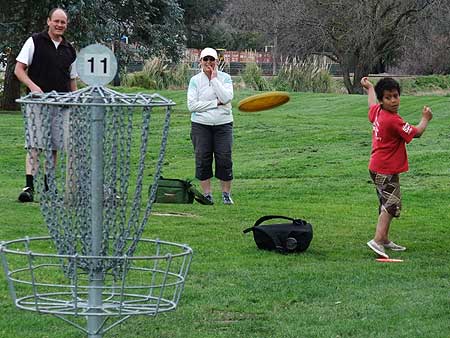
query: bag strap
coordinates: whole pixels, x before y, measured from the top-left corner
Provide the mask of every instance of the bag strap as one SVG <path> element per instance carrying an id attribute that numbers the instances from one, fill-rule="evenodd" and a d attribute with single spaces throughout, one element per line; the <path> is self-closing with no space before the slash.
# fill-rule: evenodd
<path id="1" fill-rule="evenodd" d="M 294 222 L 297 221 L 293 218 L 288 217 L 286 216 L 272 215 L 268 215 L 260 218 L 255 222 L 254 226 L 251 227 L 244 230 L 243 231 L 244 234 L 249 232 L 253 230 L 255 227 L 259 225 L 265 221 L 272 219 L 285 219 L 290 220 Z"/>
<path id="2" fill-rule="evenodd" d="M 277 218 L 290 220 L 294 222 L 296 220 L 293 218 L 285 216 L 273 215 L 267 215 L 262 217 L 255 222 L 254 227 L 255 227 L 268 220 Z"/>
<path id="3" fill-rule="evenodd" d="M 201 204 L 206 205 L 212 205 L 213 203 L 205 197 L 204 196 L 204 195 L 191 184 L 191 185 L 188 190 L 188 191 L 194 195 L 194 199 Z"/>

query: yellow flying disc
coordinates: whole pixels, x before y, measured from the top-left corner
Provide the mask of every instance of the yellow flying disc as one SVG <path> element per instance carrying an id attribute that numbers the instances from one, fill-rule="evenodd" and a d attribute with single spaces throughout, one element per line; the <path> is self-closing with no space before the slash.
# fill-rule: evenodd
<path id="1" fill-rule="evenodd" d="M 264 110 L 268 110 L 281 105 L 289 101 L 290 97 L 288 93 L 284 92 L 274 91 L 255 95 L 245 98 L 238 103 L 238 109 L 244 112 L 256 112 Z"/>

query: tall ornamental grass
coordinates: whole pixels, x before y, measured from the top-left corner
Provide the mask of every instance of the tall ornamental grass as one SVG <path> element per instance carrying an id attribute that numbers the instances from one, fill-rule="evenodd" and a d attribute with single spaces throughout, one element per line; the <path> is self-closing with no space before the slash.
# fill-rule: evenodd
<path id="1" fill-rule="evenodd" d="M 325 60 L 321 60 L 313 57 L 301 60 L 295 57 L 293 58 L 286 58 L 283 62 L 280 70 L 273 82 L 274 89 L 279 90 L 297 92 L 308 92 L 327 93 L 332 91 L 332 78 L 329 70 L 329 66 Z"/>
<path id="2" fill-rule="evenodd" d="M 253 89 L 259 91 L 266 91 L 271 90 L 271 86 L 269 82 L 263 77 L 261 68 L 255 63 L 248 63 L 246 66 L 242 75 L 242 79 L 244 82 L 247 88 Z"/>
<path id="3" fill-rule="evenodd" d="M 147 60 L 144 64 L 142 71 L 126 74 L 124 81 L 124 86 L 131 87 L 141 87 L 147 89 L 153 89 L 157 90 L 166 89 L 182 89 L 186 88 L 191 74 L 190 73 L 189 65 L 181 63 L 182 64 L 171 65 L 160 57 L 155 57 Z"/>

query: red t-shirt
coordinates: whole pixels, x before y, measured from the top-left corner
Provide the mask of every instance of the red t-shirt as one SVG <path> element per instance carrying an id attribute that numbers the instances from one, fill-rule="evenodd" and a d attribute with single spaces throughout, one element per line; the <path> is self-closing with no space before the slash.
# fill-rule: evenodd
<path id="1" fill-rule="evenodd" d="M 370 157 L 369 168 L 371 171 L 383 174 L 395 174 L 408 171 L 408 162 L 406 148 L 406 144 L 410 142 L 417 133 L 417 129 L 403 120 L 397 113 L 393 113 L 382 109 L 380 104 L 370 106 L 368 114 L 369 120 L 373 126 L 371 159 Z"/>

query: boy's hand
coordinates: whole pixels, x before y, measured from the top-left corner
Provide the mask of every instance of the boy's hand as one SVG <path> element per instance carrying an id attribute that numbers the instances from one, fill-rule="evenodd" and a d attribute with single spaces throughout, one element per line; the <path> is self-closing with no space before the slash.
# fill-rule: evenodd
<path id="1" fill-rule="evenodd" d="M 415 136 L 413 137 L 417 138 L 421 137 L 427 127 L 428 123 L 432 118 L 433 117 L 431 109 L 427 106 L 424 106 L 423 108 L 421 121 L 419 123 L 416 127 L 417 128 L 417 132 Z"/>
<path id="2" fill-rule="evenodd" d="M 431 108 L 427 106 L 424 106 L 423 109 L 422 113 L 422 117 L 429 121 L 431 120 L 433 116 L 432 113 Z"/>
<path id="3" fill-rule="evenodd" d="M 368 77 L 363 77 L 360 82 L 362 86 L 364 89 L 368 90 L 373 87 L 372 83 L 368 80 Z"/>
<path id="4" fill-rule="evenodd" d="M 360 82 L 365 91 L 367 92 L 368 96 L 368 103 L 369 107 L 377 103 L 377 100 L 375 90 L 373 85 L 368 79 L 368 77 L 363 77 Z"/>

